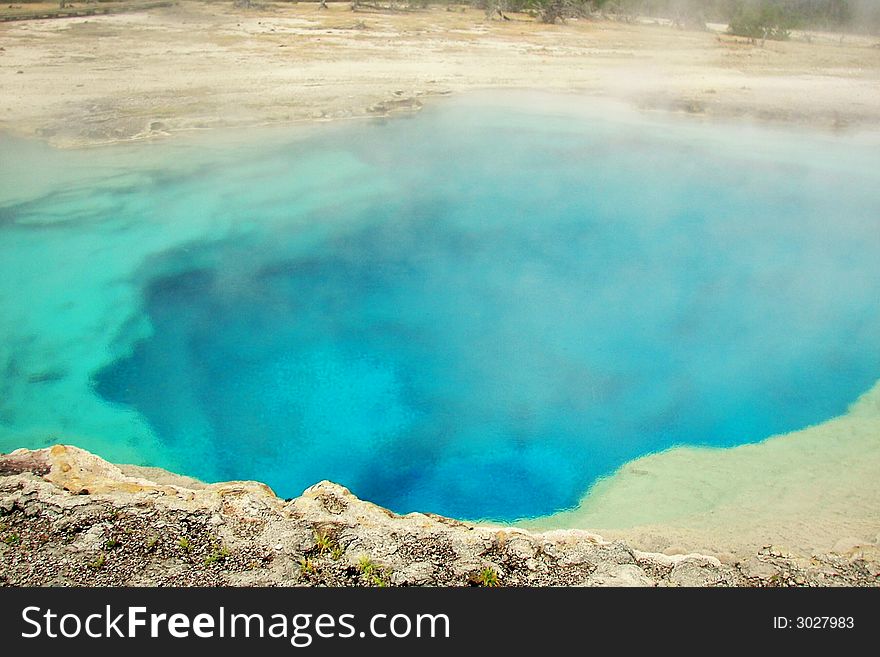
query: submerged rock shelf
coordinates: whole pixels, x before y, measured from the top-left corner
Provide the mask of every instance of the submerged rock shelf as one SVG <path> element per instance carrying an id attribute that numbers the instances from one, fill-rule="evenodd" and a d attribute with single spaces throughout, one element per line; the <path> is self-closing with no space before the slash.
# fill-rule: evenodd
<path id="1" fill-rule="evenodd" d="M 806 560 L 773 545 L 732 564 L 701 554 L 673 555 L 640 552 L 619 541 L 611 542 L 583 530 L 563 530 L 535 533 L 510 528 L 478 526 L 435 515 L 416 513 L 401 516 L 358 498 L 343 487 L 324 480 L 294 499 L 282 501 L 265 485 L 253 481 L 206 484 L 157 469 L 114 465 L 80 448 L 60 445 L 38 450 L 19 450 L 0 458 L 0 585 L 253 586 L 381 586 L 465 586 L 469 585 L 532 586 L 878 586 L 880 555 L 875 546 L 852 546 L 841 554 L 822 554 Z"/>

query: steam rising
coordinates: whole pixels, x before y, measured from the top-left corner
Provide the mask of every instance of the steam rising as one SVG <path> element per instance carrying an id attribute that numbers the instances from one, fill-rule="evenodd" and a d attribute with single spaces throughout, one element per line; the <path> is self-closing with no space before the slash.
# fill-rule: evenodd
<path id="1" fill-rule="evenodd" d="M 571 108 L 554 115 L 461 101 L 410 121 L 337 135 L 245 164 L 248 179 L 275 180 L 234 203 L 241 218 L 256 222 L 251 232 L 166 254 L 144 271 L 144 299 L 154 335 L 97 376 L 99 393 L 140 410 L 174 451 L 190 455 L 189 471 L 210 479 L 257 477 L 290 496 L 321 477 L 341 481 L 361 495 L 399 511 L 428 510 L 460 517 L 508 519 L 540 515 L 572 505 L 593 482 L 631 458 L 679 444 L 735 445 L 833 417 L 876 381 L 880 367 L 880 311 L 866 300 L 880 296 L 875 156 L 854 150 L 845 161 L 830 157 L 843 145 L 757 131 L 741 142 L 705 129 L 574 120 Z M 369 170 L 373 194 L 357 205 L 327 201 L 294 221 L 284 217 L 298 197 L 284 194 L 284 170 L 310 149 L 347 154 Z M 188 195 L 214 188 L 211 175 Z"/>

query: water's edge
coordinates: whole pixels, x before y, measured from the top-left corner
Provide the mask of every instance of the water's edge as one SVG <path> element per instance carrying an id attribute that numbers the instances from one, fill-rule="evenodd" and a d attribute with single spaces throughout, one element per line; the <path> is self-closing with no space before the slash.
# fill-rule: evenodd
<path id="1" fill-rule="evenodd" d="M 807 554 L 831 549 L 841 541 L 880 542 L 880 492 L 874 482 L 880 469 L 880 380 L 854 403 L 846 414 L 803 429 L 750 444 L 727 448 L 680 447 L 629 461 L 611 476 L 596 483 L 585 495 L 577 508 L 537 519 L 523 521 L 517 525 L 534 530 L 574 527 L 589 528 L 607 536 L 629 539 L 645 549 L 702 549 L 716 553 L 749 549 L 780 543 Z"/>
<path id="2" fill-rule="evenodd" d="M 637 528 L 641 534 L 668 531 L 671 542 L 692 545 L 715 542 L 717 546 L 734 545 L 732 534 L 746 532 L 749 547 L 766 540 L 763 536 L 773 522 L 805 526 L 800 530 L 785 530 L 790 543 L 800 548 L 827 548 L 837 539 L 855 534 L 865 540 L 876 540 L 880 521 L 874 520 L 880 501 L 871 489 L 870 477 L 880 470 L 880 382 L 853 404 L 850 413 L 782 436 L 771 436 L 759 442 L 731 448 L 703 448 L 681 447 L 630 461 L 586 491 L 577 508 L 520 523 L 525 527 L 545 529 L 562 528 L 592 528 L 622 531 Z M 820 479 L 823 483 L 821 504 L 797 503 L 799 497 L 807 498 Z M 700 472 L 723 472 L 725 477 L 708 481 L 701 478 Z M 809 539 L 811 523 L 816 535 Z"/>
<path id="3" fill-rule="evenodd" d="M 3 530 L 16 536 L 0 549 L 0 584 L 8 586 L 490 586 L 876 586 L 880 565 L 880 551 L 872 545 L 850 545 L 806 560 L 775 547 L 734 555 L 666 554 L 635 549 L 630 545 L 576 529 L 536 533 L 514 528 L 488 528 L 417 513 L 400 516 L 355 497 L 349 490 L 324 480 L 294 499 L 282 501 L 263 485 L 253 482 L 225 482 L 208 486 L 158 470 L 116 466 L 73 446 L 57 446 L 0 457 L 0 508 L 5 510 Z"/>

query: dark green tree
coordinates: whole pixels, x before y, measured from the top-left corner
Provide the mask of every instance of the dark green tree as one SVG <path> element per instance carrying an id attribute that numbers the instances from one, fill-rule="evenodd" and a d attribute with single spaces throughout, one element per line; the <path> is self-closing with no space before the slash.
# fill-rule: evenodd
<path id="1" fill-rule="evenodd" d="M 739 0 L 731 4 L 728 31 L 734 35 L 747 37 L 753 41 L 770 39 L 775 40 L 784 40 L 788 39 L 795 20 L 788 3 L 777 0 Z"/>

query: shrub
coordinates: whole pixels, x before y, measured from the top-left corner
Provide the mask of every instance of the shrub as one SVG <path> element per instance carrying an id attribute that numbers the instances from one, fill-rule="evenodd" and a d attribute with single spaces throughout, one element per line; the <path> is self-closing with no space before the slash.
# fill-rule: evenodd
<path id="1" fill-rule="evenodd" d="M 746 2 L 738 2 L 733 5 L 729 22 L 728 31 L 733 35 L 746 37 L 754 41 L 759 39 L 786 40 L 790 37 L 790 31 L 794 21 L 783 6 L 770 0 L 751 0 Z"/>

